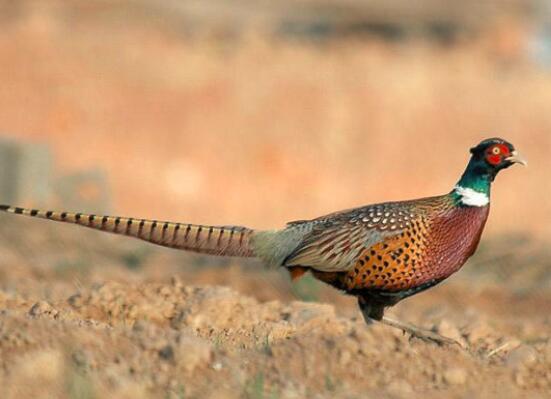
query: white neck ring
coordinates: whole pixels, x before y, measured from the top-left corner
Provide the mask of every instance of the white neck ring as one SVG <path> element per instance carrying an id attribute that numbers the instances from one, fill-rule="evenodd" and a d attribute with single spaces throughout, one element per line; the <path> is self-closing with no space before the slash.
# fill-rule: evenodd
<path id="1" fill-rule="evenodd" d="M 454 190 L 460 197 L 460 202 L 465 205 L 470 206 L 481 207 L 485 206 L 489 204 L 489 196 L 485 193 L 476 191 L 472 189 L 459 186 L 455 186 Z"/>

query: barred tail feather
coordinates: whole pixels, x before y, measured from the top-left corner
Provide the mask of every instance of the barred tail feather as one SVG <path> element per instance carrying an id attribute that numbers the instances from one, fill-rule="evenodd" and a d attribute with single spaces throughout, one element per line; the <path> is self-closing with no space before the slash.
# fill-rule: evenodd
<path id="1" fill-rule="evenodd" d="M 245 227 L 235 226 L 211 226 L 179 223 L 111 216 L 99 216 L 91 214 L 47 211 L 0 205 L 0 211 L 61 222 L 70 223 L 107 232 L 134 237 L 148 242 L 167 247 L 214 255 L 225 256 L 251 257 L 255 256 L 251 241 L 254 230 Z"/>

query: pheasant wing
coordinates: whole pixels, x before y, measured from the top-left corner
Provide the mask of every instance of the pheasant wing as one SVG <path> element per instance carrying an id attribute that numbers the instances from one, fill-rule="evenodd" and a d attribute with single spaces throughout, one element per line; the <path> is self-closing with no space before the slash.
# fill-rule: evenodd
<path id="1" fill-rule="evenodd" d="M 316 270 L 326 272 L 335 272 L 346 271 L 353 267 L 359 256 L 363 251 L 390 236 L 399 234 L 402 230 L 399 223 L 393 223 L 395 218 L 391 217 L 388 210 L 376 208 L 361 208 L 329 217 L 330 218 L 296 223 L 315 223 L 311 231 L 291 254 L 283 262 L 283 266 L 303 266 L 310 267 Z M 390 216 L 385 217 L 385 213 Z"/>

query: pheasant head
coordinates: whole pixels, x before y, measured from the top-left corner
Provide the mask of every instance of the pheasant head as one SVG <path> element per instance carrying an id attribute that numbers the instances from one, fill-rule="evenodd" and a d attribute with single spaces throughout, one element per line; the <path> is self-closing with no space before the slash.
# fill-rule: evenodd
<path id="1" fill-rule="evenodd" d="M 527 163 L 518 153 L 512 144 L 500 138 L 491 138 L 482 141 L 476 146 L 470 149 L 471 157 L 466 169 L 461 178 L 454 189 L 454 193 L 458 198 L 460 203 L 467 206 L 484 206 L 489 203 L 490 189 L 492 183 L 499 171 L 507 168 L 516 163 L 526 165 Z"/>

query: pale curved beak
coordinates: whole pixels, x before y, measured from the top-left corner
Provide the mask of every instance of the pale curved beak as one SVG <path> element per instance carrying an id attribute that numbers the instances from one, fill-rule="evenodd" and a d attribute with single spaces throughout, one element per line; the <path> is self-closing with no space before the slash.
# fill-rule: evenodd
<path id="1" fill-rule="evenodd" d="M 527 161 L 522 157 L 520 155 L 517 151 L 513 151 L 509 157 L 505 158 L 505 160 L 510 162 L 513 163 L 518 163 L 522 165 L 527 166 Z"/>

